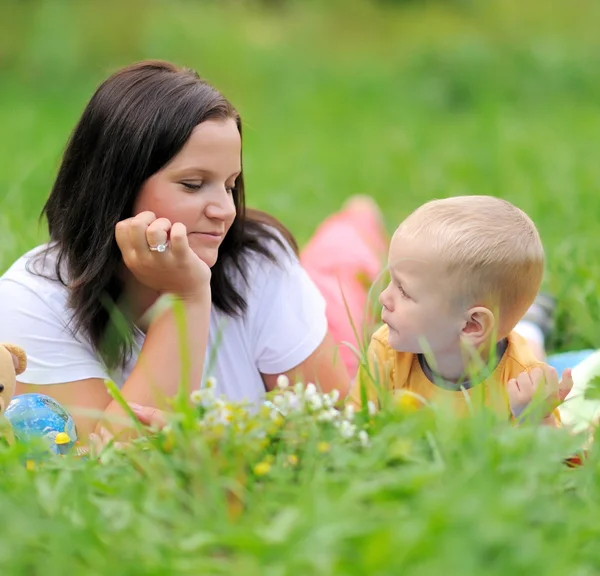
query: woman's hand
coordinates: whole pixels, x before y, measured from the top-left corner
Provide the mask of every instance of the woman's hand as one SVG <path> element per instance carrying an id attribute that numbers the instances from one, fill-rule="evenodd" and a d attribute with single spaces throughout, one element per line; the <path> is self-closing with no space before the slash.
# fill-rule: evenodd
<path id="1" fill-rule="evenodd" d="M 167 414 L 165 411 L 155 408 L 147 406 L 143 406 L 133 403 L 128 404 L 140 422 L 152 429 L 161 429 L 165 427 L 167 423 Z"/>
<path id="2" fill-rule="evenodd" d="M 141 405 L 129 402 L 129 406 L 141 423 L 146 426 L 155 431 L 163 429 L 167 424 L 168 420 L 166 412 L 156 408 Z M 98 432 L 89 434 L 89 446 L 81 453 L 88 452 L 90 447 L 95 455 L 99 455 L 111 442 L 118 449 L 123 449 L 127 446 L 128 442 L 123 442 L 115 441 L 113 434 L 103 427 Z"/>
<path id="3" fill-rule="evenodd" d="M 211 272 L 209 266 L 198 257 L 189 246 L 186 227 L 180 223 L 172 223 L 166 218 L 156 218 L 154 213 L 147 211 L 117 223 L 115 230 L 116 240 L 122 254 L 124 263 L 141 284 L 162 294 L 172 294 L 187 299 L 193 299 L 200 293 L 204 292 L 210 284 Z M 167 248 L 162 252 L 149 249 L 167 243 Z"/>

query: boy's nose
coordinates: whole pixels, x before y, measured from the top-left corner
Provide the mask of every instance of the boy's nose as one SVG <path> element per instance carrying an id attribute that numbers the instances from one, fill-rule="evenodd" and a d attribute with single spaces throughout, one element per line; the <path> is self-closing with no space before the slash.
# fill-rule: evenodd
<path id="1" fill-rule="evenodd" d="M 389 286 L 388 286 L 380 293 L 379 300 L 380 304 L 388 310 L 388 311 L 393 312 L 393 302 L 389 297 Z"/>

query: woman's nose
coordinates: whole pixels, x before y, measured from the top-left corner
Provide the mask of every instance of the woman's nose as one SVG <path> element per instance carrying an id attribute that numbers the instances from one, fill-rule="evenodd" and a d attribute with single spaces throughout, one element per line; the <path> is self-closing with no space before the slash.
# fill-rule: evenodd
<path id="1" fill-rule="evenodd" d="M 232 195 L 224 190 L 223 193 L 214 198 L 206 208 L 206 215 L 210 218 L 218 219 L 226 221 L 231 220 L 236 216 L 236 209 Z"/>

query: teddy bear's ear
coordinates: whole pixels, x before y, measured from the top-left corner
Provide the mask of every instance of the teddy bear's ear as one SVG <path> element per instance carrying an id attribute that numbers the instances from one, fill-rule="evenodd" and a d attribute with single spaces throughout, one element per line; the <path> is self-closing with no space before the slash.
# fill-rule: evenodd
<path id="1" fill-rule="evenodd" d="M 24 372 L 27 366 L 27 359 L 25 351 L 19 346 L 12 344 L 2 343 L 1 345 L 5 348 L 10 352 L 12 356 L 15 369 L 15 373 L 18 375 Z"/>

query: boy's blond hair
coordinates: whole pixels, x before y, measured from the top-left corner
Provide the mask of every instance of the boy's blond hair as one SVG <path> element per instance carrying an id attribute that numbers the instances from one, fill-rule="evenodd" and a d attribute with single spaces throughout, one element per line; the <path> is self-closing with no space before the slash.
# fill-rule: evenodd
<path id="1" fill-rule="evenodd" d="M 532 304 L 538 292 L 542 281 L 544 266 L 544 251 L 540 237 L 532 220 L 521 210 L 506 200 L 488 196 L 460 196 L 428 202 L 417 209 L 402 222 L 397 232 L 401 237 L 426 242 L 440 255 L 442 263 L 446 264 L 452 291 L 460 304 L 469 306 L 482 305 L 492 309 L 497 319 L 498 338 L 503 338 L 510 332 Z"/>

